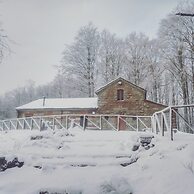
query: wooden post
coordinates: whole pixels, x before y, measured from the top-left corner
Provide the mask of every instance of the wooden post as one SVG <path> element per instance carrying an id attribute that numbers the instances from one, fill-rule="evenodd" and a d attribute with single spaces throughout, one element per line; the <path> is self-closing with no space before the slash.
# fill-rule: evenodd
<path id="1" fill-rule="evenodd" d="M 155 119 L 154 113 L 153 116 L 151 118 L 151 124 L 152 132 L 155 133 L 156 133 Z"/>
<path id="2" fill-rule="evenodd" d="M 138 117 L 136 117 L 137 121 L 136 120 L 137 124 L 136 129 L 138 133 L 139 130 L 139 121 Z"/>
<path id="3" fill-rule="evenodd" d="M 55 117 L 53 117 L 53 130 L 55 130 Z"/>
<path id="4" fill-rule="evenodd" d="M 85 132 L 86 126 L 86 116 L 84 114 L 83 121 L 83 128 Z"/>
<path id="5" fill-rule="evenodd" d="M 120 128 L 120 116 L 118 114 L 117 119 L 117 129 L 119 132 Z"/>
<path id="6" fill-rule="evenodd" d="M 1 131 L 3 131 L 2 124 L 2 122 L 0 122 L 1 123 L 0 126 Z"/>
<path id="7" fill-rule="evenodd" d="M 25 127 L 25 120 L 23 118 L 23 123 L 22 128 L 24 131 Z M 17 122 L 17 121 L 16 120 L 16 122 Z"/>
<path id="8" fill-rule="evenodd" d="M 18 125 L 19 121 L 17 119 L 16 121 L 16 129 L 18 129 Z"/>
<path id="9" fill-rule="evenodd" d="M 11 130 L 11 119 L 9 122 L 9 130 Z"/>
<path id="10" fill-rule="evenodd" d="M 157 135 L 158 133 L 158 128 L 157 130 L 158 124 L 157 126 L 156 114 L 154 120 L 155 124 L 154 122 L 155 127 L 155 131 Z"/>
<path id="11" fill-rule="evenodd" d="M 31 117 L 31 123 L 30 128 L 32 131 L 33 127 L 33 119 Z"/>
<path id="12" fill-rule="evenodd" d="M 162 112 L 161 115 L 161 126 L 162 132 L 162 136 L 164 136 L 164 118 Z"/>
<path id="13" fill-rule="evenodd" d="M 68 116 L 66 116 L 66 129 L 68 129 Z"/>
<path id="14" fill-rule="evenodd" d="M 160 121 L 157 114 L 155 115 L 156 123 L 156 131 L 157 129 L 157 125 L 158 127 L 158 128 L 157 135 L 159 130 L 160 133 L 162 129 L 161 128 Z"/>
<path id="15" fill-rule="evenodd" d="M 43 126 L 42 117 L 40 117 L 40 124 L 39 122 L 40 128 L 40 132 L 43 128 Z"/>
<path id="16" fill-rule="evenodd" d="M 100 130 L 102 130 L 102 116 L 100 114 Z"/>
<path id="17" fill-rule="evenodd" d="M 170 131 L 170 135 L 172 142 L 173 140 L 173 132 L 172 119 L 172 108 L 170 106 L 170 116 L 169 114 L 170 120 L 170 128 L 169 126 Z"/>

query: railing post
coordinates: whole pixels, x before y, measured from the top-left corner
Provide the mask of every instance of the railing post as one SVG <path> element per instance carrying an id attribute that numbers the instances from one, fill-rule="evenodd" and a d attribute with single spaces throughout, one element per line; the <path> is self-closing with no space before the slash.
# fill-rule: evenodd
<path id="1" fill-rule="evenodd" d="M 42 129 L 42 117 L 40 117 L 40 123 L 39 121 L 40 128 L 40 132 Z"/>
<path id="2" fill-rule="evenodd" d="M 162 136 L 164 136 L 164 117 L 162 113 L 161 114 L 161 126 L 162 132 Z"/>
<path id="3" fill-rule="evenodd" d="M 158 134 L 157 129 L 157 125 L 156 114 L 154 117 L 154 121 L 155 133 Z"/>
<path id="4" fill-rule="evenodd" d="M 137 124 L 136 129 L 138 133 L 139 130 L 139 120 L 137 116 L 136 119 Z"/>
<path id="5" fill-rule="evenodd" d="M 120 116 L 118 114 L 117 119 L 117 129 L 119 132 L 120 128 Z"/>
<path id="6" fill-rule="evenodd" d="M 25 127 L 25 120 L 23 118 L 23 123 L 22 128 L 24 131 Z M 16 122 L 17 122 L 17 121 L 16 120 Z"/>
<path id="7" fill-rule="evenodd" d="M 55 117 L 53 117 L 53 130 L 55 130 Z"/>
<path id="8" fill-rule="evenodd" d="M 18 129 L 18 118 L 16 121 L 16 129 Z"/>
<path id="9" fill-rule="evenodd" d="M 30 128 L 32 131 L 33 127 L 33 118 L 31 118 L 31 123 Z"/>
<path id="10" fill-rule="evenodd" d="M 9 130 L 11 130 L 11 125 L 12 127 L 11 123 L 11 119 L 9 122 Z"/>
<path id="11" fill-rule="evenodd" d="M 83 121 L 83 128 L 85 132 L 86 126 L 86 116 L 84 114 Z"/>
<path id="12" fill-rule="evenodd" d="M 0 128 L 2 132 L 3 130 L 2 125 L 2 121 L 0 121 Z"/>
<path id="13" fill-rule="evenodd" d="M 173 133 L 172 120 L 172 108 L 170 106 L 170 111 L 169 115 L 170 119 L 170 126 L 169 124 L 170 134 L 171 139 L 173 142 Z"/>
<path id="14" fill-rule="evenodd" d="M 156 131 L 155 127 L 156 129 L 155 125 L 154 114 L 151 118 L 151 124 L 152 132 L 155 133 L 156 133 Z"/>
<path id="15" fill-rule="evenodd" d="M 100 114 L 100 130 L 102 130 L 102 116 Z"/>
<path id="16" fill-rule="evenodd" d="M 66 114 L 66 129 L 68 129 L 68 116 Z"/>
<path id="17" fill-rule="evenodd" d="M 160 120 L 157 114 L 156 113 L 155 117 L 157 125 L 156 126 L 156 130 L 158 125 L 158 130 L 156 133 L 158 134 L 158 131 L 161 133 L 161 129 L 162 131 L 161 126 Z"/>

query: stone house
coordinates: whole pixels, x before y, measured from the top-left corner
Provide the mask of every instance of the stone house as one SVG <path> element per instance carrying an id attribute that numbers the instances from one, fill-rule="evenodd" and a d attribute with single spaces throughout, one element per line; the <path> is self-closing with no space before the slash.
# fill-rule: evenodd
<path id="1" fill-rule="evenodd" d="M 98 96 L 98 113 L 103 114 L 125 114 L 129 115 L 150 116 L 155 112 L 163 109 L 167 106 L 161 104 L 150 101 L 146 99 L 146 90 L 120 77 L 120 78 L 114 80 L 103 87 L 96 91 L 96 95 Z"/>
<path id="2" fill-rule="evenodd" d="M 49 115 L 72 114 L 112 114 L 131 115 L 136 116 L 134 115 L 145 116 L 151 116 L 155 112 L 163 109 L 167 106 L 153 102 L 146 99 L 146 90 L 138 86 L 133 84 L 125 79 L 121 77 L 119 77 L 97 90 L 96 93 L 97 97 L 93 98 L 59 98 L 41 99 L 37 100 L 16 108 L 17 113 L 18 117 L 25 117 L 41 115 Z"/>
<path id="3" fill-rule="evenodd" d="M 42 98 L 44 99 L 39 99 L 31 102 L 22 106 L 16 108 L 17 113 L 17 117 L 25 117 L 40 116 L 53 115 L 72 114 L 92 114 L 96 113 L 97 107 L 97 102 L 98 102 L 97 98 Z"/>

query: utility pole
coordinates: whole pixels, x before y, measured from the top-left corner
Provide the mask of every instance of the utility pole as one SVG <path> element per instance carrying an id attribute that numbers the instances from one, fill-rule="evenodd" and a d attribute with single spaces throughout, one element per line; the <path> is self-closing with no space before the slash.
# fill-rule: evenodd
<path id="1" fill-rule="evenodd" d="M 194 14 L 187 13 L 183 13 L 179 12 L 179 13 L 174 14 L 180 16 L 185 16 L 194 17 Z"/>

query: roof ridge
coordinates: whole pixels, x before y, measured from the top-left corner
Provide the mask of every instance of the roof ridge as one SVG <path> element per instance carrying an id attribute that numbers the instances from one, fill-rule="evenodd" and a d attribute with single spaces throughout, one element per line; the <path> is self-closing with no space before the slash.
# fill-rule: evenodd
<path id="1" fill-rule="evenodd" d="M 135 87 L 136 87 L 146 92 L 147 91 L 143 88 L 135 84 L 120 76 L 121 77 L 116 77 L 118 78 L 114 79 L 103 86 L 98 89 L 97 89 L 95 93 L 97 94 L 108 86 L 110 85 L 116 81 L 120 79 L 121 79 L 127 82 Z"/>

